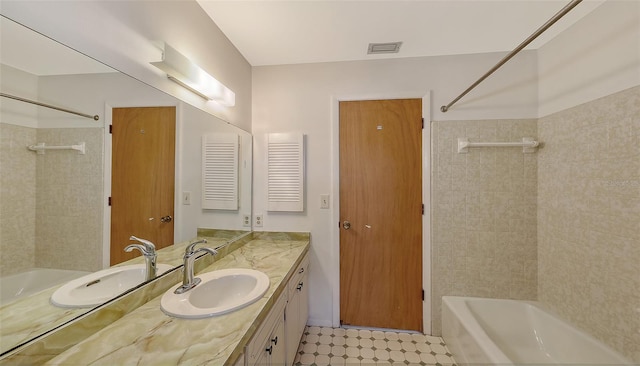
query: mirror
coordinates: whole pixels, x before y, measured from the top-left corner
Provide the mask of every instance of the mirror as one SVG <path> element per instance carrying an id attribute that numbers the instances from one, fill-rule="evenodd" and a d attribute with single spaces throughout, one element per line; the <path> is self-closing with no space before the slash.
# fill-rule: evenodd
<path id="1" fill-rule="evenodd" d="M 99 121 L 3 97 L 0 100 L 0 290 L 0 354 L 91 310 L 87 308 L 62 308 L 51 305 L 49 299 L 54 290 L 74 278 L 109 267 L 110 208 L 107 203 L 111 187 L 111 138 L 108 127 L 111 122 L 113 108 L 172 106 L 176 107 L 175 170 L 175 194 L 173 215 L 174 243 L 181 243 L 196 238 L 199 228 L 215 230 L 206 236 L 219 235 L 229 240 L 250 230 L 242 218 L 251 213 L 251 134 L 64 46 L 4 17 L 0 17 L 0 92 L 92 115 L 99 115 Z M 201 204 L 202 188 L 202 136 L 233 133 L 238 136 L 238 205 L 233 209 L 203 209 Z M 76 150 L 45 150 L 43 154 L 26 148 L 40 143 L 50 146 L 69 146 L 84 143 L 84 154 Z M 158 262 L 178 266 L 182 263 L 179 255 L 161 249 L 158 253 Z M 142 257 L 138 257 L 126 263 L 143 263 Z"/>

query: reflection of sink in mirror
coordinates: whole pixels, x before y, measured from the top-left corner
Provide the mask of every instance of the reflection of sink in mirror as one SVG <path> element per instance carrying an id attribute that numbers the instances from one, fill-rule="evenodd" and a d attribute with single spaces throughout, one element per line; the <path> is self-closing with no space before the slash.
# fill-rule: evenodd
<path id="1" fill-rule="evenodd" d="M 202 318 L 225 314 L 242 308 L 251 304 L 261 298 L 269 287 L 270 281 L 267 275 L 262 272 L 250 269 L 222 269 L 198 275 L 201 281 L 196 287 L 182 294 L 173 293 L 181 284 L 173 287 L 164 294 L 161 300 L 161 308 L 168 315 L 183 318 Z"/>
<path id="2" fill-rule="evenodd" d="M 93 273 L 71 281 L 67 283 L 54 292 L 51 298 L 51 303 L 55 306 L 76 308 L 83 307 L 94 307 L 146 281 L 145 264 L 136 264 L 109 268 L 104 270 Z M 157 264 L 157 275 L 160 275 L 174 267 L 166 264 Z"/>

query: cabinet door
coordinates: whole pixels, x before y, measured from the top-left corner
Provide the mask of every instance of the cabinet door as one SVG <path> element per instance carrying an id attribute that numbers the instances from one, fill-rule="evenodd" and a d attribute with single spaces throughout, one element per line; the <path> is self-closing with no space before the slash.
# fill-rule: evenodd
<path id="1" fill-rule="evenodd" d="M 286 352 L 287 356 L 286 361 L 287 365 L 292 365 L 295 359 L 301 336 L 299 332 L 299 309 L 300 297 L 298 291 L 291 292 L 291 298 L 290 298 L 286 308 L 285 324 L 286 332 Z"/>
<path id="2" fill-rule="evenodd" d="M 299 284 L 300 289 L 297 294 L 299 311 L 298 314 L 299 315 L 298 322 L 298 332 L 297 341 L 299 342 L 301 338 L 308 320 L 309 310 L 309 295 L 308 276 L 306 272 Z"/>
<path id="3" fill-rule="evenodd" d="M 269 365 L 269 355 L 267 351 L 265 350 L 259 354 L 258 357 L 253 365 L 258 366 L 262 366 Z"/>
<path id="4" fill-rule="evenodd" d="M 272 309 L 256 332 L 253 338 L 246 346 L 245 351 L 246 362 L 249 366 L 269 364 L 272 355 L 277 351 L 285 354 L 284 347 L 284 315 L 287 298 L 287 294 L 283 293 L 278 299 Z M 278 340 L 277 345 L 271 340 L 278 335 Z M 281 365 L 284 361 L 284 358 L 282 358 Z M 277 333 L 283 333 L 280 335 Z"/>
<path id="5" fill-rule="evenodd" d="M 270 357 L 270 365 L 285 365 L 286 355 L 285 329 L 284 324 L 283 317 L 281 317 L 276 326 L 271 336 L 271 341 L 272 351 Z"/>
<path id="6" fill-rule="evenodd" d="M 281 318 L 276 324 L 272 332 L 262 345 L 261 351 L 253 365 L 258 366 L 267 366 L 269 365 L 280 366 L 285 364 L 285 359 L 286 355 L 285 350 L 285 332 L 283 319 Z"/>

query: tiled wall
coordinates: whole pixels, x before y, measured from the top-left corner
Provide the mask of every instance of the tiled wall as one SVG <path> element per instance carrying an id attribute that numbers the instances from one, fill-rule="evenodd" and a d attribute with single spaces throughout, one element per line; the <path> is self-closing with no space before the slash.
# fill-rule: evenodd
<path id="1" fill-rule="evenodd" d="M 551 306 L 565 318 L 634 360 L 640 363 L 640 87 L 636 87 L 539 119 L 538 135 L 545 145 L 538 155 L 538 222 L 539 300 Z"/>
<path id="2" fill-rule="evenodd" d="M 40 128 L 37 132 L 37 140 L 48 145 L 72 145 L 84 141 L 86 145 L 86 154 L 82 155 L 73 150 L 48 151 L 43 155 L 37 155 L 37 179 L 36 242 L 37 250 L 34 263 L 38 267 L 94 271 L 102 268 L 103 186 L 103 128 L 68 128 L 52 129 Z"/>
<path id="3" fill-rule="evenodd" d="M 36 179 L 36 161 L 34 153 L 25 148 L 36 142 L 36 129 L 4 123 L 0 123 L 0 275 L 6 275 L 23 271 L 34 266 L 35 241 Z"/>
<path id="4" fill-rule="evenodd" d="M 452 295 L 524 299 L 535 299 L 537 288 L 537 239 L 536 235 L 537 169 L 537 154 L 523 154 L 522 148 L 474 148 L 467 154 L 457 154 L 457 137 L 467 137 L 472 141 L 517 141 L 525 137 L 537 137 L 537 120 L 485 120 L 481 121 L 445 121 L 432 123 L 433 142 L 432 169 L 433 194 L 432 213 L 433 230 L 432 237 L 432 303 L 433 335 L 441 335 L 441 296 Z"/>

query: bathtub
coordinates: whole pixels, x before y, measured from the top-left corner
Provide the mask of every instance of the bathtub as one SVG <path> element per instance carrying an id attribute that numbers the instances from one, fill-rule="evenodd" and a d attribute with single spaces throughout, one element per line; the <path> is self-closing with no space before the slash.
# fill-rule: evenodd
<path id="1" fill-rule="evenodd" d="M 493 299 L 466 297 L 444 296 L 442 300 L 442 334 L 446 344 L 458 364 L 465 365 L 485 364 L 492 365 L 549 364 L 632 365 L 632 363 L 594 338 L 578 330 L 556 316 L 542 309 L 538 303 L 513 300 Z"/>
<path id="2" fill-rule="evenodd" d="M 69 270 L 53 269 L 34 268 L 24 272 L 0 277 L 0 305 L 4 305 L 18 299 L 38 292 L 56 285 L 62 284 L 74 279 L 90 273 L 89 272 Z"/>

